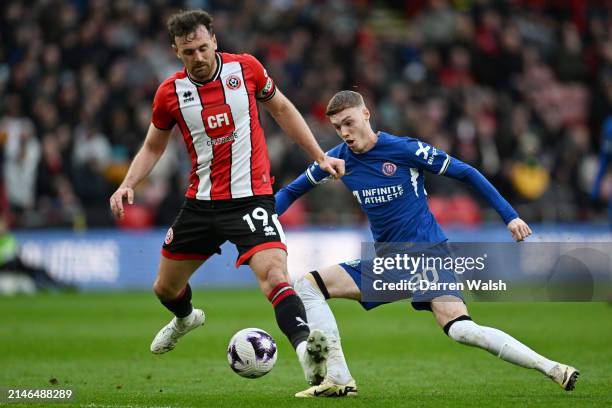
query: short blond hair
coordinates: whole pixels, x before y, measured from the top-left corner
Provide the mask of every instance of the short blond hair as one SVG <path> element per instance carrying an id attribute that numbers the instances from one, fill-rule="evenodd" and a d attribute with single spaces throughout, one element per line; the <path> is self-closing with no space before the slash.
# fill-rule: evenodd
<path id="1" fill-rule="evenodd" d="M 344 90 L 336 93 L 330 100 L 327 106 L 326 111 L 326 116 L 331 116 L 336 114 L 346 109 L 356 107 L 365 106 L 363 96 L 359 93 L 354 91 L 348 90 Z"/>

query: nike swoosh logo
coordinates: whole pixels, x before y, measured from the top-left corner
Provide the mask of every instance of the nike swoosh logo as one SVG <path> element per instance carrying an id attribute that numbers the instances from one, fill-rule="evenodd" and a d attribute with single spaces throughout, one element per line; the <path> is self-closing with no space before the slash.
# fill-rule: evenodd
<path id="1" fill-rule="evenodd" d="M 325 389 L 324 390 L 319 392 L 316 390 L 314 391 L 314 395 L 315 397 L 318 396 L 322 395 L 330 389 L 332 387 L 329 387 Z"/>

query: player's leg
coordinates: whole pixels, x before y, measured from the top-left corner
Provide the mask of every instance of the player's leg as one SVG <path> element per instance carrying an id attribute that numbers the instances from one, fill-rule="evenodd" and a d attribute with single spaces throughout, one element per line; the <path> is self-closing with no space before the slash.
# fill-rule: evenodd
<path id="1" fill-rule="evenodd" d="M 567 390 L 573 389 L 579 373 L 575 368 L 547 359 L 506 333 L 497 329 L 476 324 L 469 315 L 466 307 L 462 300 L 454 296 L 445 295 L 435 298 L 431 303 L 431 309 L 437 322 L 447 335 L 454 340 L 460 343 L 484 349 L 502 359 L 509 362 L 526 368 L 535 369 L 546 375 Z"/>
<path id="2" fill-rule="evenodd" d="M 261 290 L 273 305 L 278 325 L 295 348 L 308 338 L 309 330 L 303 304 L 289 283 L 286 262 L 286 252 L 279 248 L 271 248 L 259 251 L 250 258 L 249 265 L 254 272 Z"/>
<path id="3" fill-rule="evenodd" d="M 192 312 L 191 297 L 191 292 L 188 280 L 204 261 L 203 259 L 189 260 L 177 260 L 166 258 L 162 254 L 157 276 L 153 286 L 153 291 L 163 305 L 180 319 Z"/>
<path id="4" fill-rule="evenodd" d="M 320 329 L 328 335 L 328 343 L 330 348 L 327 366 L 327 375 L 323 383 L 316 387 L 312 387 L 295 395 L 299 397 L 340 396 L 357 395 L 357 388 L 348 368 L 342 348 L 339 332 L 335 318 L 326 300 L 330 298 L 346 298 L 360 301 L 361 297 L 360 291 L 354 280 L 341 265 L 334 265 L 315 271 L 309 272 L 295 283 L 295 287 L 305 306 L 310 328 L 315 329 Z"/>
<path id="5" fill-rule="evenodd" d="M 326 369 L 325 365 L 328 349 L 324 334 L 319 331 L 310 331 L 302 301 L 289 283 L 289 276 L 287 271 L 286 248 L 283 229 L 275 212 L 275 201 L 273 195 L 267 195 L 234 200 L 226 204 L 221 204 L 215 218 L 215 227 L 221 235 L 236 245 L 239 254 L 236 265 L 248 264 L 254 272 L 261 289 L 273 306 L 278 326 L 287 337 L 296 350 L 307 380 L 311 382 L 321 381 Z"/>
<path id="6" fill-rule="evenodd" d="M 151 344 L 151 353 L 160 354 L 172 350 L 180 337 L 203 324 L 205 319 L 204 312 L 200 309 L 193 309 L 191 301 L 191 288 L 188 281 L 191 276 L 204 261 L 204 259 L 188 260 L 178 260 L 170 259 L 162 255 L 157 277 L 153 287 L 154 292 L 160 301 L 175 317 L 164 327 L 158 332 Z"/>
<path id="7" fill-rule="evenodd" d="M 310 383 L 317 384 L 322 381 L 326 373 L 326 362 L 328 351 L 326 334 L 319 330 L 309 330 L 306 313 L 302 301 L 290 284 L 287 270 L 286 253 L 282 248 L 272 248 L 259 251 L 252 255 L 249 261 L 249 265 L 255 274 L 262 292 L 272 304 L 279 327 L 287 337 L 295 349 L 305 374 L 306 380 Z"/>
<path id="8" fill-rule="evenodd" d="M 214 218 L 214 208 L 212 203 L 187 198 L 172 226 L 168 231 L 163 245 L 160 263 L 156 280 L 153 287 L 155 293 L 162 304 L 175 315 L 171 322 L 161 329 L 155 337 L 151 345 L 151 352 L 158 354 L 172 350 L 180 337 L 204 323 L 205 317 L 204 312 L 200 309 L 193 309 L 191 302 L 191 289 L 188 282 L 191 276 L 203 262 L 215 253 L 220 253 L 220 245 L 225 241 L 216 232 L 212 225 Z"/>
<path id="9" fill-rule="evenodd" d="M 192 308 L 191 305 L 190 289 L 188 281 L 191 276 L 200 266 L 204 261 L 203 259 L 185 260 L 176 260 L 167 258 L 162 255 L 160 261 L 156 279 L 153 285 L 153 291 L 162 304 L 177 317 L 184 317 L 190 313 Z M 181 300 L 183 299 L 189 300 L 186 302 Z"/>

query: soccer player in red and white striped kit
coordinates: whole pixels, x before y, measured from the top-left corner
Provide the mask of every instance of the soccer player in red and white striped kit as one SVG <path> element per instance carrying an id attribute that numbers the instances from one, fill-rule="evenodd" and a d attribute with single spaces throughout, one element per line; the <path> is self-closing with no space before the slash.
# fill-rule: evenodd
<path id="1" fill-rule="evenodd" d="M 212 17 L 202 9 L 177 13 L 168 19 L 168 28 L 173 50 L 185 67 L 167 79 L 159 86 L 154 99 L 151 124 L 142 147 L 133 159 L 125 179 L 110 199 L 110 207 L 116 217 L 124 217 L 123 199 L 133 204 L 135 186 L 147 176 L 165 150 L 173 128 L 178 125 L 192 161 L 190 182 L 182 208 L 166 236 L 154 290 L 161 303 L 175 315 L 171 322 L 159 331 L 151 345 L 151 352 L 158 354 L 172 350 L 181 336 L 204 323 L 204 311 L 192 308 L 189 278 L 209 256 L 220 252 L 220 245 L 228 240 L 235 244 L 239 253 L 236 266 L 247 263 L 254 272 L 261 290 L 273 305 L 278 325 L 293 345 L 309 382 L 317 382 L 324 373 L 327 354 L 326 338 L 322 332 L 309 329 L 303 304 L 289 283 L 283 230 L 276 215 L 268 155 L 263 131 L 258 118 L 258 101 L 265 107 L 282 129 L 326 171 L 336 177 L 344 175 L 344 161 L 326 156 L 319 146 L 303 118 L 294 106 L 277 88 L 259 61 L 251 55 L 218 52 Z"/>

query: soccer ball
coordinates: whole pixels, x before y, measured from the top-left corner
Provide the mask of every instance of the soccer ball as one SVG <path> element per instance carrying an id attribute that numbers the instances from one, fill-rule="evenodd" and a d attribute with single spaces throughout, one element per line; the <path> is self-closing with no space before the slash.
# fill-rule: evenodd
<path id="1" fill-rule="evenodd" d="M 258 378 L 268 373 L 273 367 L 277 359 L 277 346 L 272 336 L 262 329 L 254 328 L 247 328 L 237 332 L 230 341 L 227 352 L 228 363 L 234 372 L 243 377 L 248 378 Z"/>

